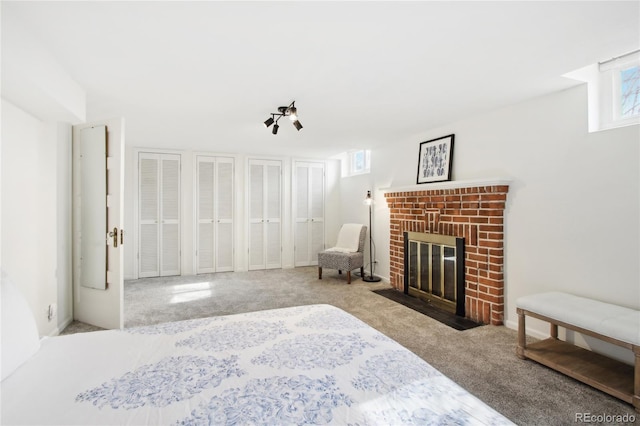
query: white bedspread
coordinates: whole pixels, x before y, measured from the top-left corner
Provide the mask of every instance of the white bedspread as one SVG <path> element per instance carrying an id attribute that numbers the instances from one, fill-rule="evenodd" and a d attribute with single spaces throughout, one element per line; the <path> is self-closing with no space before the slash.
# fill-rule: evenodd
<path id="1" fill-rule="evenodd" d="M 239 425 L 332 424 L 344 425 L 459 424 L 511 424 L 508 420 L 460 387 L 408 350 L 344 311 L 328 305 L 313 305 L 162 324 L 140 328 L 77 334 L 46 339 L 35 356 L 1 383 L 1 419 L 3 425 L 23 424 L 142 425 Z"/>

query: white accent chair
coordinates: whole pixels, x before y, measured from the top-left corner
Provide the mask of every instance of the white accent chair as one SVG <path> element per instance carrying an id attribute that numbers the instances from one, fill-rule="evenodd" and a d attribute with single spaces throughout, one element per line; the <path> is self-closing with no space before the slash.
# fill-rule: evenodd
<path id="1" fill-rule="evenodd" d="M 347 284 L 351 284 L 351 271 L 359 268 L 362 276 L 364 276 L 364 246 L 366 237 L 367 227 L 361 224 L 344 224 L 339 232 L 338 239 L 336 246 L 318 253 L 318 273 L 319 279 L 322 279 L 322 268 L 337 269 L 339 274 L 346 270 L 347 280 Z"/>

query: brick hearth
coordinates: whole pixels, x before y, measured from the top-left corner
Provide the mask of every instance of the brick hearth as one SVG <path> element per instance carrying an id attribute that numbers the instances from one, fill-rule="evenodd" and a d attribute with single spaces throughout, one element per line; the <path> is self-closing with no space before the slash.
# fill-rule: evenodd
<path id="1" fill-rule="evenodd" d="M 432 233 L 465 238 L 465 299 L 466 317 L 484 324 L 502 325 L 504 316 L 504 212 L 509 185 L 486 185 L 455 187 L 456 182 L 447 182 L 444 189 L 411 190 L 396 192 L 386 192 L 385 196 L 390 212 L 390 284 L 397 289 L 404 290 L 404 256 L 403 235 L 405 231 Z"/>

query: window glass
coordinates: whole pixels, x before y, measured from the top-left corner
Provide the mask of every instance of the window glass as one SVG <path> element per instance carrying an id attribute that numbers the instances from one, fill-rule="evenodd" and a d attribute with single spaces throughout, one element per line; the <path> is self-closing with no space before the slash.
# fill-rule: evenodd
<path id="1" fill-rule="evenodd" d="M 357 173 L 365 170 L 365 155 L 364 151 L 358 151 L 354 153 L 353 158 L 353 172 Z"/>
<path id="2" fill-rule="evenodd" d="M 620 71 L 620 79 L 621 83 L 620 87 L 621 93 L 621 117 L 626 118 L 640 115 L 640 66 L 635 66 Z"/>
<path id="3" fill-rule="evenodd" d="M 366 150 L 357 150 L 349 152 L 349 170 L 348 174 L 353 175 L 367 173 L 370 171 L 370 151 Z"/>

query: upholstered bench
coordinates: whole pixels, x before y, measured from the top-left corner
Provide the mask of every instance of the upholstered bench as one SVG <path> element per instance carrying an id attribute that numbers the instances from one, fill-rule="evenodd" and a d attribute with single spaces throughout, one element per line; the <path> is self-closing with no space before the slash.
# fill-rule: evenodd
<path id="1" fill-rule="evenodd" d="M 522 297 L 516 300 L 518 319 L 518 337 L 517 356 L 523 359 L 528 358 L 583 382 L 631 404 L 640 412 L 640 311 L 560 292 L 549 292 Z M 558 339 L 558 326 L 632 350 L 635 356 L 635 366 L 631 366 Z M 550 323 L 550 338 L 526 345 L 525 316 L 533 317 Z"/>

